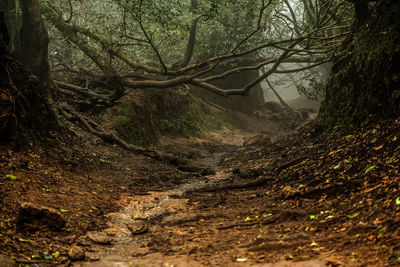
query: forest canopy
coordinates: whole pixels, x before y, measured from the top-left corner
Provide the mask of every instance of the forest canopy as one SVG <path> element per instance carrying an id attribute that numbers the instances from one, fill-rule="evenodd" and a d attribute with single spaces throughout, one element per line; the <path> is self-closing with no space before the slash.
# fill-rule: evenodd
<path id="1" fill-rule="evenodd" d="M 175 1 L 142 0 L 132 1 L 112 0 L 102 1 L 39 1 L 49 30 L 51 67 L 52 73 L 67 73 L 78 79 L 111 84 L 116 95 L 122 95 L 123 88 L 166 88 L 181 85 L 193 85 L 224 96 L 233 95 L 245 95 L 258 83 L 266 79 L 273 73 L 289 73 L 307 70 L 331 60 L 341 43 L 349 33 L 352 14 L 351 3 L 339 0 L 267 1 L 263 0 L 257 1 L 236 0 L 232 1 L 201 1 L 197 0 Z M 222 89 L 213 82 L 226 78 L 235 73 L 260 70 L 262 74 L 241 88 Z M 305 63 L 290 69 L 278 67 L 284 62 Z M 71 90 L 71 86 L 59 79 L 59 86 Z M 216 74 L 217 66 L 229 66 Z"/>

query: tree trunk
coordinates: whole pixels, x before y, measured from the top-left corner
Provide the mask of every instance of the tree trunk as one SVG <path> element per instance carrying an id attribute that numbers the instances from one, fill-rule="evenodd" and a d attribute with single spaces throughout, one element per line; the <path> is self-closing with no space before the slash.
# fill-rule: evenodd
<path id="1" fill-rule="evenodd" d="M 21 1 L 22 17 L 22 26 L 20 30 L 21 48 L 21 53 L 18 58 L 38 77 L 40 81 L 44 82 L 48 80 L 49 71 L 48 54 L 48 38 L 47 31 L 44 25 L 41 14 L 41 6 L 37 0 L 25 0 Z"/>
<path id="2" fill-rule="evenodd" d="M 1 98 L 0 113 L 0 141 L 14 141 L 16 145 L 26 144 L 31 141 L 36 137 L 47 135 L 49 131 L 56 129 L 57 125 L 55 116 L 47 100 L 46 84 L 49 79 L 48 75 L 49 67 L 47 59 L 47 47 L 48 43 L 47 32 L 42 21 L 39 3 L 35 0 L 24 0 L 20 1 L 12 0 L 1 0 L 0 5 L 0 10 L 5 13 L 7 27 L 10 33 L 11 41 L 9 47 L 9 51 L 12 56 L 8 56 L 0 55 L 0 94 Z M 15 60 L 14 57 L 18 58 L 20 62 L 24 63 L 24 66 Z M 19 4 L 21 4 L 21 13 L 19 9 Z M 25 66 L 29 67 L 30 71 L 27 70 Z M 22 21 L 20 18 L 22 13 Z M 18 26 L 22 23 L 22 27 Z"/>
<path id="3" fill-rule="evenodd" d="M 361 26 L 365 23 L 368 18 L 369 14 L 368 1 L 366 0 L 354 0 L 354 6 L 356 18 L 356 26 L 355 26 L 357 31 L 359 30 Z"/>

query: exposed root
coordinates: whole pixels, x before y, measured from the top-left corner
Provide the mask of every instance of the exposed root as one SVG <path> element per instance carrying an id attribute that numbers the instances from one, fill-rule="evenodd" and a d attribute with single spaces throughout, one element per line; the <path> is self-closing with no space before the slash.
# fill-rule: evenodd
<path id="1" fill-rule="evenodd" d="M 98 136 L 107 142 L 114 143 L 125 149 L 132 151 L 136 153 L 144 155 L 152 158 L 159 159 L 161 158 L 159 154 L 156 151 L 152 150 L 145 149 L 141 147 L 127 143 L 116 135 L 112 133 L 106 131 L 103 127 L 99 125 L 91 119 L 75 111 L 72 107 L 65 103 L 61 103 L 58 107 L 59 112 L 64 115 L 67 120 L 74 121 L 79 121 L 89 132 Z"/>

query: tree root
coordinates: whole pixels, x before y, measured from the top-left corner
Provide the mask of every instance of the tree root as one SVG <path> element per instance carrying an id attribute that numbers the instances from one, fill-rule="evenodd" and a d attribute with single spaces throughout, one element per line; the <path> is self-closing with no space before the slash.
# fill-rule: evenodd
<path id="1" fill-rule="evenodd" d="M 70 91 L 75 93 L 86 97 L 90 97 L 97 100 L 98 101 L 103 101 L 107 102 L 111 100 L 109 97 L 102 95 L 96 93 L 86 88 L 81 87 L 74 85 L 58 81 L 54 81 L 57 85 L 58 87 L 63 88 L 62 92 Z"/>
<path id="2" fill-rule="evenodd" d="M 72 107 L 65 103 L 63 103 L 58 106 L 58 109 L 62 115 L 64 115 L 67 120 L 72 121 L 79 121 L 89 132 L 98 136 L 107 142 L 114 143 L 118 145 L 123 148 L 133 152 L 147 156 L 154 159 L 161 159 L 160 154 L 153 150 L 148 150 L 141 147 L 135 145 L 129 144 L 120 138 L 116 135 L 112 133 L 107 132 L 103 127 L 99 125 L 91 119 L 75 111 Z"/>
<path id="3" fill-rule="evenodd" d="M 126 142 L 113 133 L 108 132 L 101 126 L 95 122 L 91 119 L 75 111 L 72 107 L 65 103 L 61 103 L 58 107 L 59 112 L 69 121 L 77 121 L 87 129 L 91 133 L 101 138 L 106 142 L 113 143 L 118 145 L 122 148 L 133 152 L 139 154 L 158 160 L 162 161 L 170 165 L 175 167 L 180 170 L 188 172 L 197 172 L 203 175 L 207 175 L 214 172 L 213 170 L 199 166 L 194 165 L 190 164 L 187 160 L 182 159 L 170 154 L 159 153 L 153 150 L 146 149 L 139 146 L 133 145 Z"/>

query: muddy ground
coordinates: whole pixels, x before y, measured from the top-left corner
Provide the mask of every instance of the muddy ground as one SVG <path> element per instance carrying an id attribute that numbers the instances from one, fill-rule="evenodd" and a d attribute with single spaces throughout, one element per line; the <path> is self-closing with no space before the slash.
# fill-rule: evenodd
<path id="1" fill-rule="evenodd" d="M 295 134 L 278 138 L 272 144 L 267 141 L 245 146 L 238 145 L 243 141 L 239 135 L 230 142 L 221 143 L 219 139 L 208 137 L 188 140 L 168 138 L 168 143 L 159 149 L 161 158 L 150 158 L 125 151 L 73 127 L 70 134 L 57 133 L 44 145 L 16 153 L 11 146 L 2 146 L 0 150 L 0 256 L 0 266 L 15 262 L 25 266 L 384 266 L 400 264 L 400 176 L 399 172 L 400 150 L 400 119 L 373 125 L 355 133 L 324 133 L 319 121 L 311 122 Z M 35 228 L 22 226 L 18 215 L 23 201 L 52 208 L 66 220 L 65 226 L 57 231 L 49 229 L 45 224 Z"/>

